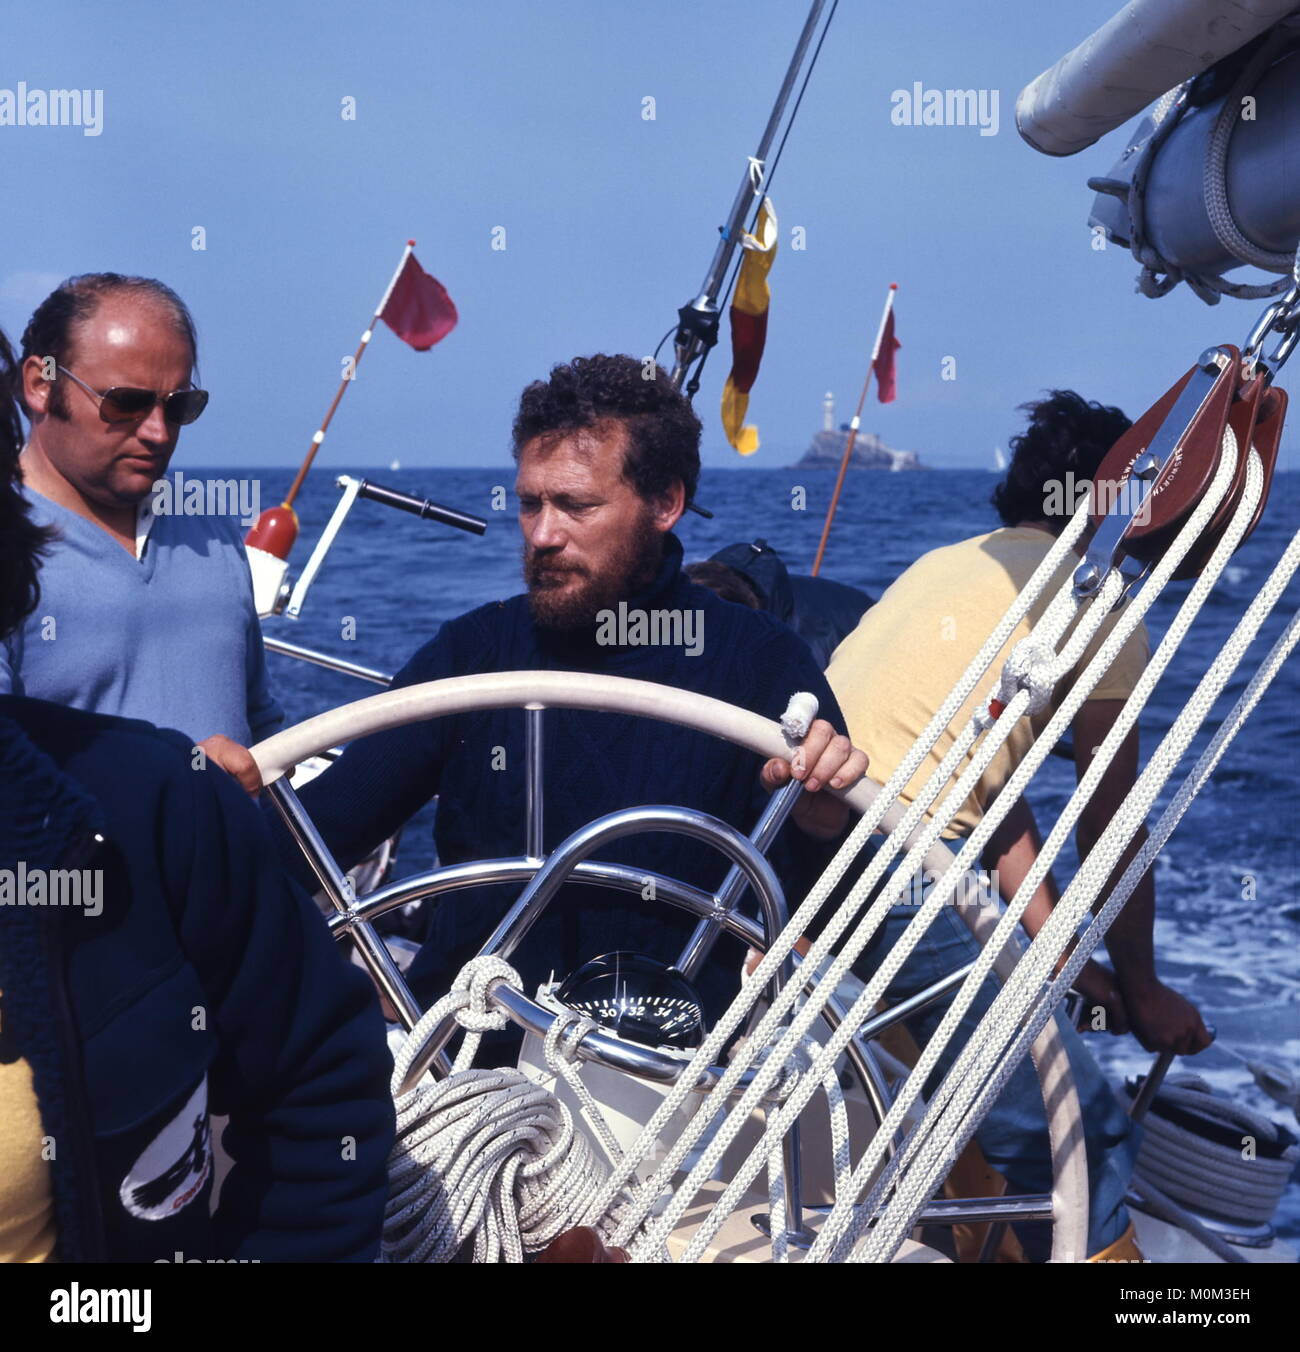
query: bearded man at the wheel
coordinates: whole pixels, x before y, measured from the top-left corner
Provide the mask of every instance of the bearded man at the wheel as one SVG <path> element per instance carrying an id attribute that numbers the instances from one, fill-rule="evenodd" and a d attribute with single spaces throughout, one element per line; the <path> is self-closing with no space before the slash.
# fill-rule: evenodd
<path id="1" fill-rule="evenodd" d="M 526 593 L 486 605 L 445 623 L 395 677 L 393 688 L 458 676 L 517 670 L 563 670 L 639 679 L 715 697 L 776 720 L 797 691 L 813 693 L 821 711 L 792 761 L 768 761 L 706 734 L 654 721 L 580 710 L 550 710 L 545 723 L 545 850 L 552 850 L 573 831 L 602 814 L 639 805 L 674 804 L 707 812 L 746 832 L 756 823 L 770 793 L 794 775 L 806 786 L 769 858 L 794 904 L 821 872 L 848 827 L 849 809 L 825 788 L 849 788 L 865 774 L 868 758 L 850 744 L 836 700 L 803 640 L 770 616 L 722 600 L 682 575 L 682 546 L 672 531 L 693 497 L 699 476 L 700 421 L 665 373 L 629 356 L 596 355 L 559 366 L 524 390 L 512 431 Z M 301 792 L 302 803 L 343 868 L 350 867 L 437 794 L 436 843 L 442 865 L 525 853 L 524 717 L 519 710 L 495 710 L 436 719 L 363 738 Z M 680 952 L 696 921 L 672 907 L 586 885 L 568 884 L 561 891 L 512 957 L 528 988 L 610 950 L 634 950 L 669 962 Z M 407 977 L 422 1000 L 441 994 L 505 913 L 518 888 L 491 884 L 441 897 L 430 932 Z M 715 890 L 726 873 L 726 860 L 699 841 L 659 833 L 620 839 L 592 856 Z M 716 1015 L 734 993 L 741 953 L 700 978 L 705 1014 Z M 287 867 L 310 886 L 312 873 L 282 826 L 277 833 Z"/>

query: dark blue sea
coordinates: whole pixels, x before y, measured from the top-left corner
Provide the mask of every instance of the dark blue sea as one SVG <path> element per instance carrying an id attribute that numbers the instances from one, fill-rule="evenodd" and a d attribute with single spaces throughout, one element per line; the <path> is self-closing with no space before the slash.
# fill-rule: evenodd
<path id="1" fill-rule="evenodd" d="M 1157 861 L 1157 951 L 1162 978 L 1195 1000 L 1222 1042 L 1245 1054 L 1300 1066 L 1300 659 L 1293 659 L 1277 678 Z M 301 620 L 269 620 L 266 632 L 392 672 L 449 617 L 520 590 L 518 533 L 511 496 L 505 510 L 492 510 L 493 488 L 512 489 L 513 470 L 503 469 L 357 471 L 376 481 L 489 519 L 485 537 L 471 536 L 364 501 L 356 505 L 317 581 Z M 998 525 L 987 499 L 997 477 L 974 470 L 908 473 L 856 472 L 846 484 L 822 572 L 877 595 L 918 555 Z M 688 515 L 679 528 L 688 561 L 705 557 L 726 544 L 762 537 L 780 551 L 793 572 L 806 572 L 811 565 L 834 476 L 823 471 L 706 470 L 698 496 L 715 518 Z M 1278 474 L 1262 524 L 1234 558 L 1142 718 L 1144 754 L 1161 738 L 1300 522 L 1300 474 Z M 271 678 L 292 722 L 378 691 L 375 687 L 271 654 Z M 1247 1071 L 1214 1046 L 1182 1066 L 1295 1129 L 1296 1122 L 1253 1087 Z M 337 500 L 333 468 L 317 468 L 297 505 L 304 530 L 293 561 L 299 569 Z M 1244 688 L 1254 667 L 1300 605 L 1300 587 L 1293 581 L 1216 710 L 1211 729 Z M 1074 785 L 1070 764 L 1050 757 L 1030 796 L 1045 834 Z M 1091 1048 L 1114 1078 L 1144 1070 L 1150 1060 L 1132 1039 L 1091 1036 Z M 404 835 L 399 874 L 427 867 L 433 857 L 427 813 Z M 1172 586 L 1148 618 L 1154 648 L 1190 583 Z M 1283 1212 L 1283 1233 L 1300 1238 L 1300 1186 L 1293 1184 Z M 291 475 L 267 470 L 261 480 L 262 505 L 277 503 Z M 1199 736 L 1182 767 L 1184 773 L 1212 733 Z M 791 507 L 797 485 L 806 489 L 806 509 Z M 355 640 L 341 638 L 346 616 L 355 618 Z"/>

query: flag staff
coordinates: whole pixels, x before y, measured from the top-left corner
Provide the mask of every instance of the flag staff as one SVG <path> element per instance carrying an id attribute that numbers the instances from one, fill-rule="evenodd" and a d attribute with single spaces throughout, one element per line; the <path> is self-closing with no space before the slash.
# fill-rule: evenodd
<path id="1" fill-rule="evenodd" d="M 358 346 L 353 356 L 350 372 L 341 381 L 322 423 L 314 435 L 308 452 L 282 504 L 290 508 L 305 478 L 322 443 L 337 408 L 373 335 L 374 327 L 378 322 L 401 273 L 415 245 L 415 240 L 409 239 L 402 256 L 383 296 L 374 311 L 372 319 L 361 336 Z"/>
<path id="2" fill-rule="evenodd" d="M 245 538 L 245 545 L 267 552 L 279 559 L 287 559 L 298 535 L 299 525 L 293 503 L 310 469 L 335 413 L 373 334 L 374 329 L 416 244 L 412 238 L 407 243 L 400 261 L 351 359 L 351 368 L 341 381 L 324 418 L 313 437 L 308 451 L 281 505 L 264 510 Z"/>
<path id="3" fill-rule="evenodd" d="M 849 430 L 836 482 L 823 527 L 821 536 L 811 571 L 812 576 L 818 576 L 823 559 L 828 538 L 847 470 L 860 426 L 861 416 L 880 351 L 884 333 L 891 311 L 897 287 L 897 283 L 891 283 L 887 295 L 874 343 L 871 358 L 855 413 L 849 425 Z"/>

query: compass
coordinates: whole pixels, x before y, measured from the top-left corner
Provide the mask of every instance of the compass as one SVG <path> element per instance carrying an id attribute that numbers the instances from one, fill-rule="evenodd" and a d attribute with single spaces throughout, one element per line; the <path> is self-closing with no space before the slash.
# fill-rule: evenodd
<path id="1" fill-rule="evenodd" d="M 617 952 L 594 958 L 575 970 L 559 987 L 555 997 L 567 1007 L 590 1018 L 600 1026 L 641 1045 L 692 1048 L 700 1045 L 704 1031 L 702 1011 L 697 991 L 680 971 L 658 960 L 637 953 Z"/>

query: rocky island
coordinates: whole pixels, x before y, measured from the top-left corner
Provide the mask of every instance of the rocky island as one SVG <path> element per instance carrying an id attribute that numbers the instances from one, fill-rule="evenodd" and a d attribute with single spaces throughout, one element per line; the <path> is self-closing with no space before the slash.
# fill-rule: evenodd
<path id="1" fill-rule="evenodd" d="M 890 447 L 876 434 L 859 430 L 849 462 L 849 469 L 868 469 L 893 471 L 926 469 L 915 452 L 896 450 Z M 829 392 L 825 398 L 823 428 L 814 437 L 801 459 L 791 468 L 838 470 L 849 430 L 849 424 L 842 424 L 836 430 L 833 419 L 833 397 Z"/>
<path id="2" fill-rule="evenodd" d="M 904 470 L 919 470 L 924 468 L 915 452 L 891 449 L 875 434 L 859 432 L 849 462 L 849 469 Z M 819 432 L 813 439 L 803 456 L 792 468 L 838 470 L 848 433 L 847 425 L 838 430 Z"/>

